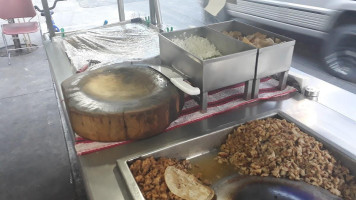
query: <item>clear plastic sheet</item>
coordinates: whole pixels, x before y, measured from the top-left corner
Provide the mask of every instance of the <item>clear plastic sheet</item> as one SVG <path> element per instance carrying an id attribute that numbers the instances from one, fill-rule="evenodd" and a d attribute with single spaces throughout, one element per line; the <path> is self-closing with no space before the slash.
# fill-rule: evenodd
<path id="1" fill-rule="evenodd" d="M 126 24 L 118 25 L 110 27 L 105 27 L 70 33 L 66 34 L 66 38 L 62 38 L 63 47 L 76 71 L 81 71 L 91 60 L 91 63 L 88 70 L 98 69 L 102 66 L 129 61 L 140 61 L 152 58 L 159 55 L 159 40 L 157 31 L 142 24 L 136 23 L 130 23 Z"/>
<path id="2" fill-rule="evenodd" d="M 121 63 L 119 64 L 113 64 L 97 70 L 76 74 L 62 82 L 62 88 L 66 103 L 70 107 L 80 112 L 95 114 L 115 114 L 123 112 L 129 112 L 140 108 L 143 111 L 151 106 L 160 104 L 162 100 L 159 95 L 165 95 L 178 90 L 161 74 L 144 65 L 125 63 Z M 113 85 L 118 84 L 127 84 L 128 87 L 137 87 L 137 91 L 148 92 L 143 95 L 139 94 L 135 97 L 130 97 L 131 93 L 135 93 L 129 90 L 125 91 L 119 91 L 123 94 L 127 94 L 129 96 L 111 99 L 115 92 L 115 87 L 110 87 L 105 96 L 100 95 L 103 91 L 99 89 L 103 87 L 107 84 L 106 83 Z M 141 83 L 146 83 L 147 88 L 143 87 L 138 87 Z M 103 78 L 104 77 L 110 77 L 104 81 L 95 81 Z M 154 86 L 152 90 L 148 90 L 150 84 Z M 88 86 L 90 85 L 95 85 L 91 90 Z M 125 82 L 120 81 L 125 79 Z M 121 78 L 123 77 L 130 77 L 128 78 Z M 132 70 L 127 70 L 129 68 Z"/>

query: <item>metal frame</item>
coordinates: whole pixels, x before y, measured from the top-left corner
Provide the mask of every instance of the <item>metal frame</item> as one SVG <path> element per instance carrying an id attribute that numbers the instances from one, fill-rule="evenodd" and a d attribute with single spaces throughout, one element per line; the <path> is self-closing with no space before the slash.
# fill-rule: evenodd
<path id="1" fill-rule="evenodd" d="M 162 26 L 162 17 L 160 9 L 160 4 L 159 0 L 149 0 L 150 19 L 152 24 L 157 26 L 160 30 Z M 125 17 L 124 0 L 117 0 L 118 5 L 118 9 L 119 17 L 120 21 L 125 21 Z M 45 0 L 41 0 L 43 1 Z"/>
<path id="2" fill-rule="evenodd" d="M 85 200 L 90 198 L 86 194 L 84 186 L 85 182 L 84 182 L 81 168 L 75 148 L 75 140 L 74 135 L 75 135 L 71 126 L 68 114 L 63 97 L 62 91 L 60 85 L 63 80 L 73 75 L 73 72 L 70 66 L 69 60 L 63 57 L 65 54 L 61 51 L 59 46 L 54 44 L 57 42 L 52 42 L 48 36 L 49 35 L 44 35 L 44 46 L 48 58 L 51 75 L 54 83 L 54 87 L 60 116 L 62 122 L 62 126 L 68 152 L 69 161 L 71 169 L 70 177 L 75 189 L 76 200 Z M 51 61 L 51 59 L 58 55 L 62 57 L 56 62 Z M 62 67 L 57 67 L 58 64 Z"/>
<path id="3" fill-rule="evenodd" d="M 25 49 L 30 49 L 37 48 L 42 46 L 44 45 L 32 46 L 32 43 L 30 47 L 17 48 L 13 49 L 9 49 L 8 46 L 8 45 L 5 34 L 1 31 L 4 44 L 5 44 L 6 51 L 8 55 L 8 65 L 11 65 L 11 56 L 10 51 L 15 51 Z M 39 22 L 37 22 L 38 24 L 39 29 L 41 37 L 42 37 L 42 32 L 41 27 Z M 1 25 L 1 30 L 3 30 L 3 25 Z M 13 38 L 15 37 L 12 34 Z M 29 20 L 30 21 L 32 18 Z M 17 38 L 19 38 L 18 36 Z"/>
<path id="4" fill-rule="evenodd" d="M 286 88 L 287 84 L 288 74 L 289 70 L 286 71 L 278 73 L 280 77 L 279 78 L 279 83 L 276 89 L 283 90 Z M 252 94 L 251 98 L 258 98 L 259 91 L 260 79 L 254 79 L 253 81 Z"/>
<path id="5" fill-rule="evenodd" d="M 253 81 L 255 76 L 255 72 L 257 49 L 240 41 L 227 36 L 208 27 L 199 27 L 159 34 L 160 52 L 160 58 L 163 64 L 171 66 L 183 74 L 194 87 L 199 87 L 202 94 L 192 97 L 201 107 L 201 112 L 206 114 L 208 106 L 208 92 L 235 84 L 244 82 L 246 87 L 244 89 L 244 100 L 251 100 Z M 178 38 L 182 38 L 183 34 L 184 36 L 195 35 L 205 37 L 215 45 L 220 50 L 226 54 L 217 58 L 203 60 L 190 53 L 173 43 L 171 39 Z M 214 80 L 225 80 L 217 82 Z"/>
<path id="6" fill-rule="evenodd" d="M 190 132 L 193 136 L 188 139 L 172 142 L 157 146 L 153 146 L 151 149 L 147 148 L 144 148 L 133 153 L 127 153 L 123 156 L 118 158 L 116 162 L 119 171 L 122 176 L 123 181 L 126 185 L 128 190 L 127 195 L 133 199 L 138 200 L 143 200 L 144 198 L 129 168 L 129 164 L 139 158 L 146 158 L 152 156 L 156 158 L 159 157 L 164 157 L 189 160 L 198 157 L 214 150 L 219 149 L 219 146 L 224 143 L 229 133 L 240 125 L 252 120 L 264 119 L 270 117 L 280 119 L 284 119 L 289 122 L 294 124 L 304 132 L 310 136 L 314 137 L 318 141 L 322 143 L 334 156 L 353 172 L 356 172 L 355 161 L 356 163 L 355 156 L 351 156 L 349 152 L 329 138 L 326 138 L 319 132 L 299 121 L 298 118 L 279 109 L 275 109 L 266 112 L 248 116 L 248 118 L 243 118 L 224 125 L 207 130 L 201 135 L 194 135 Z"/>
<path id="7" fill-rule="evenodd" d="M 2 35 L 3 41 L 5 45 L 6 51 L 8 55 L 8 64 L 10 65 L 11 64 L 10 57 L 10 53 L 8 47 L 7 41 L 3 32 L 2 31 Z M 3 29 L 3 27 L 1 24 L 1 29 Z"/>
<path id="8" fill-rule="evenodd" d="M 354 136 L 353 131 L 356 127 L 352 111 L 356 109 L 349 107 L 355 98 L 354 96 L 340 88 L 331 85 L 325 82 L 307 75 L 310 79 L 310 84 L 325 90 L 321 90 L 322 95 L 319 98 L 319 103 L 305 99 L 301 94 L 297 93 L 284 97 L 269 101 L 262 101 L 255 103 L 249 104 L 222 114 L 218 115 L 172 130 L 168 133 L 163 134 L 147 139 L 90 154 L 77 157 L 74 149 L 72 138 L 73 132 L 69 123 L 63 124 L 69 153 L 72 169 L 79 169 L 78 176 L 83 175 L 82 181 L 75 185 L 84 184 L 85 188 L 88 193 L 88 199 L 95 200 L 109 199 L 113 200 L 132 199 L 126 196 L 127 192 L 127 186 L 121 174 L 116 166 L 116 160 L 132 154 L 136 152 L 146 151 L 148 152 L 161 147 L 163 148 L 169 144 L 173 144 L 179 141 L 185 141 L 204 134 L 214 128 L 219 128 L 233 122 L 234 124 L 241 120 L 247 121 L 260 114 L 276 109 L 281 110 L 322 135 L 324 138 L 332 138 L 335 142 L 356 155 L 356 149 L 351 146 L 349 141 L 353 141 Z M 60 109 L 64 115 L 63 119 L 68 122 L 66 110 L 63 106 L 62 96 L 60 84 L 63 80 L 72 75 L 72 69 L 68 60 L 65 54 L 56 42 L 51 42 L 47 36 L 44 43 L 53 79 L 56 86 L 56 90 L 59 100 Z M 346 96 L 346 103 L 340 104 L 339 96 Z M 305 74 L 291 67 L 291 71 L 301 75 Z M 75 176 L 73 174 L 73 180 L 77 183 Z M 333 90 L 324 89 L 329 87 Z M 335 136 L 330 134 L 335 132 Z"/>
<path id="9" fill-rule="evenodd" d="M 157 25 L 157 26 L 160 30 L 162 26 L 162 17 L 160 9 L 160 4 L 159 0 L 149 0 L 150 17 L 152 25 Z M 55 5 L 53 7 L 49 8 L 47 0 L 41 0 L 45 18 L 46 18 L 46 23 L 49 33 L 49 35 L 51 39 L 55 36 L 55 32 L 53 27 L 52 20 L 50 13 L 50 9 L 53 9 Z M 120 22 L 125 21 L 125 17 L 124 0 L 117 0 L 118 8 L 119 20 L 122 21 Z"/>
<path id="10" fill-rule="evenodd" d="M 119 18 L 120 22 L 125 21 L 124 5 L 124 0 L 117 0 L 118 6 L 118 10 Z"/>
<path id="11" fill-rule="evenodd" d="M 208 108 L 208 91 L 204 92 L 201 92 L 201 94 L 197 96 L 191 96 L 201 107 L 201 113 L 206 113 Z M 253 79 L 245 81 L 244 80 L 245 86 L 244 88 L 243 99 L 246 100 L 246 101 L 251 99 L 253 94 L 254 94 L 254 86 L 255 80 Z M 286 86 L 285 84 L 285 86 L 284 89 Z M 258 91 L 257 92 L 258 94 Z"/>
<path id="12" fill-rule="evenodd" d="M 266 77 L 277 74 L 281 74 L 279 81 L 278 89 L 282 90 L 285 89 L 289 70 L 291 65 L 293 50 L 294 50 L 295 40 L 251 25 L 235 20 L 224 22 L 208 25 L 208 27 L 220 32 L 223 31 L 240 31 L 242 34 L 247 35 L 259 32 L 268 36 L 272 38 L 278 38 L 285 42 L 278 44 L 273 45 L 267 47 L 259 48 L 257 53 L 255 71 L 255 76 L 253 82 L 253 87 L 252 98 L 257 98 L 259 90 L 260 79 Z"/>
<path id="13" fill-rule="evenodd" d="M 48 5 L 48 1 L 46 0 L 41 0 L 43 9 L 45 16 L 46 20 L 46 24 L 50 35 L 50 39 L 51 38 L 55 36 L 55 32 L 53 27 L 52 20 L 49 7 Z"/>

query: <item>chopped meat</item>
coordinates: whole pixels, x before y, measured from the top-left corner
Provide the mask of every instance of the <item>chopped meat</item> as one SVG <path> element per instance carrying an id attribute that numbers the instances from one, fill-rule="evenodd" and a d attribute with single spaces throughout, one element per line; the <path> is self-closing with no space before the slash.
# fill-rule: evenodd
<path id="1" fill-rule="evenodd" d="M 268 118 L 263 120 L 256 120 L 240 126 L 232 133 L 228 135 L 225 143 L 220 147 L 220 151 L 217 158 L 220 163 L 228 163 L 232 164 L 238 169 L 241 174 L 247 175 L 270 176 L 286 178 L 293 180 L 301 180 L 313 185 L 321 187 L 336 195 L 340 196 L 348 200 L 356 200 L 356 178 L 352 176 L 347 168 L 343 166 L 330 154 L 328 150 L 324 149 L 323 145 L 312 137 L 301 131 L 295 124 L 282 120 L 272 118 Z"/>
<path id="2" fill-rule="evenodd" d="M 277 38 L 273 39 L 274 38 L 268 38 L 267 35 L 257 32 L 253 34 L 245 36 L 240 32 L 238 31 L 223 31 L 222 33 L 226 35 L 228 35 L 237 39 L 245 43 L 255 47 L 257 48 L 261 48 L 271 46 L 275 44 L 278 44 L 282 42 L 281 40 Z"/>
<path id="3" fill-rule="evenodd" d="M 145 199 L 154 199 L 159 200 L 163 199 L 170 200 L 183 200 L 179 197 L 170 192 L 165 182 L 164 175 L 165 169 L 169 166 L 175 166 L 179 169 L 186 171 L 191 168 L 190 163 L 186 160 L 179 160 L 167 158 L 162 158 L 156 159 L 151 157 L 144 159 L 138 159 L 129 166 L 132 173 Z"/>

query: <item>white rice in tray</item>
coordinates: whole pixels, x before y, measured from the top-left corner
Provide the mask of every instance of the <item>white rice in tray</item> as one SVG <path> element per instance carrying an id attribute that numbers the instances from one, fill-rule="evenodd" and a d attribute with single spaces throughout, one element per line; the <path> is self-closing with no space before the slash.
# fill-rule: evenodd
<path id="1" fill-rule="evenodd" d="M 172 42 L 194 55 L 203 60 L 214 57 L 222 56 L 222 54 L 218 51 L 216 47 L 205 38 L 193 35 L 193 36 L 188 37 L 183 39 L 172 39 Z"/>

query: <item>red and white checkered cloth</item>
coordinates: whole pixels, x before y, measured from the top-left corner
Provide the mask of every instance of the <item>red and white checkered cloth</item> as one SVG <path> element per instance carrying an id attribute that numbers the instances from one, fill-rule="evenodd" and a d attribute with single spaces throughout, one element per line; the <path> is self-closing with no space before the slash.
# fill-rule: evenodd
<path id="1" fill-rule="evenodd" d="M 265 100 L 286 95 L 297 90 L 291 86 L 287 86 L 284 90 L 281 91 L 277 89 L 278 81 L 270 78 L 261 79 L 259 94 L 258 98 L 246 101 L 243 99 L 244 87 L 244 83 L 238 84 L 224 88 L 209 92 L 208 99 L 208 108 L 206 113 L 200 113 L 200 106 L 193 100 L 189 97 L 185 98 L 185 103 L 179 118 L 171 123 L 169 127 L 164 131 L 168 131 L 173 129 L 179 127 L 198 121 L 208 118 L 213 116 L 239 107 L 243 105 L 261 100 Z M 76 135 L 76 140 L 75 147 L 78 155 L 83 155 L 114 147 L 119 145 L 123 145 L 134 141 L 112 142 L 97 142 L 86 139 Z"/>

